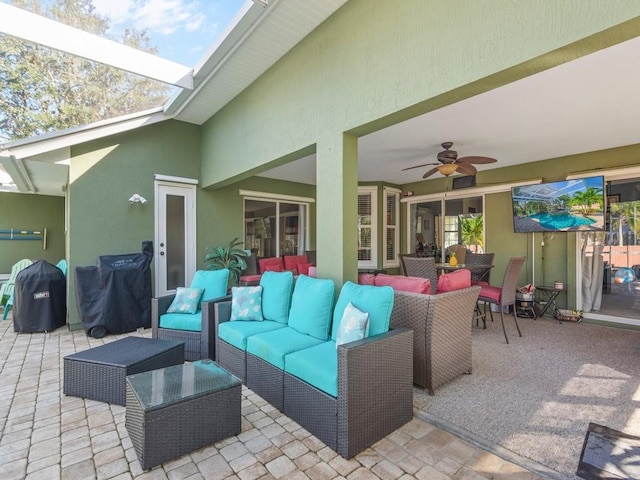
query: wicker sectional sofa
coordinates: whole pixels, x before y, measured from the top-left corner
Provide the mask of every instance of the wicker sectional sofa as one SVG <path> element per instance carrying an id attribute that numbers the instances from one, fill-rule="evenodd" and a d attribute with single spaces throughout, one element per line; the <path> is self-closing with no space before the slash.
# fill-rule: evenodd
<path id="1" fill-rule="evenodd" d="M 218 364 L 237 376 L 252 390 L 309 431 L 345 458 L 350 458 L 406 423 L 413 417 L 412 355 L 413 333 L 405 328 L 388 329 L 395 295 L 390 287 L 360 286 L 347 281 L 334 305 L 333 281 L 299 275 L 293 289 L 293 276 L 287 272 L 266 272 L 261 278 L 264 321 L 231 321 L 232 302 L 215 303 L 216 339 L 216 359 Z M 369 315 L 369 337 L 337 345 L 338 325 L 349 302 Z M 292 280 L 286 283 L 287 274 Z M 272 308 L 277 299 L 277 309 Z"/>

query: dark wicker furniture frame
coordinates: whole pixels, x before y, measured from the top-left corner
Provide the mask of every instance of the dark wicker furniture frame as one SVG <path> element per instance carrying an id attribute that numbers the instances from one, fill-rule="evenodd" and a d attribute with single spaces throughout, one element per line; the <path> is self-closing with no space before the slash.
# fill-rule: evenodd
<path id="1" fill-rule="evenodd" d="M 214 390 L 203 395 L 186 398 L 148 411 L 141 403 L 131 382 L 127 378 L 126 395 L 126 427 L 143 470 L 147 470 L 155 466 L 220 440 L 241 433 L 241 382 L 221 390 Z"/>
<path id="2" fill-rule="evenodd" d="M 252 390 L 316 436 L 328 446 L 345 458 L 350 458 L 413 419 L 412 353 L 413 333 L 405 328 L 395 328 L 389 332 L 362 340 L 341 345 L 337 348 L 338 362 L 338 397 L 334 397 L 260 359 L 237 348 L 218 338 L 216 344 L 219 365 L 237 376 Z M 216 325 L 229 319 L 230 303 L 221 302 L 216 304 Z"/>
<path id="3" fill-rule="evenodd" d="M 182 364 L 184 360 L 184 343 L 170 340 L 156 340 L 140 337 L 125 337 L 125 338 L 64 357 L 64 377 L 63 394 L 125 406 L 126 402 L 126 376 L 131 374 L 149 371 L 174 365 Z"/>
<path id="4" fill-rule="evenodd" d="M 432 291 L 435 294 L 437 286 L 438 280 L 437 270 L 435 264 L 435 257 L 415 257 L 406 255 L 400 257 L 403 265 L 403 270 L 407 276 L 426 278 L 430 280 Z"/>
<path id="5" fill-rule="evenodd" d="M 159 326 L 160 316 L 166 312 L 175 297 L 175 294 L 160 297 L 152 298 L 152 308 L 151 312 L 152 326 L 152 338 L 174 340 L 184 342 L 185 346 L 184 356 L 184 360 L 191 361 L 208 358 L 215 360 L 215 342 L 214 303 L 221 301 L 230 301 L 232 296 L 226 296 L 201 303 L 201 314 L 202 322 L 201 331 L 191 331 L 162 328 Z"/>
<path id="6" fill-rule="evenodd" d="M 475 286 L 465 289 L 433 295 L 396 291 L 390 326 L 394 328 L 404 327 L 413 330 L 413 383 L 427 389 L 429 394 L 433 395 L 436 388 L 461 375 L 472 371 L 472 322 L 475 307 L 481 287 Z"/>

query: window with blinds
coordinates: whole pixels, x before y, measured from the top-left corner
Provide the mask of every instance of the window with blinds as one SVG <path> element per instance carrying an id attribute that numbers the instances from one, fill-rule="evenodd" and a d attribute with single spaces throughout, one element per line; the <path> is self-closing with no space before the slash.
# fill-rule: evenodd
<path id="1" fill-rule="evenodd" d="M 376 240 L 377 224 L 376 226 L 377 206 L 376 188 L 360 188 L 358 191 L 358 268 L 375 268 L 377 264 Z"/>
<path id="2" fill-rule="evenodd" d="M 385 193 L 385 208 L 384 212 L 385 224 L 385 237 L 384 262 L 384 267 L 395 267 L 399 266 L 398 253 L 399 255 L 399 204 L 400 196 L 399 192 L 388 190 Z"/>

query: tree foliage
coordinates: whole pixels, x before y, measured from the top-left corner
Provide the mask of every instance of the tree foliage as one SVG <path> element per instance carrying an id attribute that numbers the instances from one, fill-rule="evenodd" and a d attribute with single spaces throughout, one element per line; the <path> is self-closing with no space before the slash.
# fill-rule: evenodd
<path id="1" fill-rule="evenodd" d="M 168 95 L 169 87 L 163 83 L 16 38 L 0 34 L 0 139 L 14 140 L 102 120 L 147 109 L 162 104 Z M 30 0 L 12 0 L 12 4 L 17 7 L 103 37 L 108 38 L 109 19 L 101 16 L 96 11 L 91 0 L 56 0 L 45 2 Z M 121 38 L 110 38 L 132 47 L 153 54 L 157 53 L 145 31 L 126 30 Z"/>

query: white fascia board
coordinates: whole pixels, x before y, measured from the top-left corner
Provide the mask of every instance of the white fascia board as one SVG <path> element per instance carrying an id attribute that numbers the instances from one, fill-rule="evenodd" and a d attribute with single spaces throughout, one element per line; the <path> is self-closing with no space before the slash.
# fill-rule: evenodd
<path id="1" fill-rule="evenodd" d="M 193 69 L 188 67 L 98 36 L 83 31 L 21 9 L 5 3 L 0 3 L 0 32 L 12 36 L 108 65 L 146 77 L 187 89 L 193 89 Z"/>
<path id="2" fill-rule="evenodd" d="M 170 119 L 170 118 L 159 111 L 142 116 L 138 115 L 130 115 L 116 118 L 111 120 L 74 128 L 64 132 L 58 132 L 41 136 L 32 137 L 7 144 L 0 149 L 0 156 L 12 156 L 22 159 L 76 145 L 86 142 L 124 132 Z"/>

